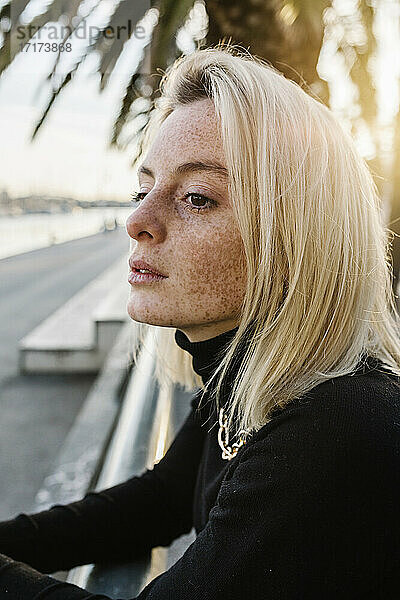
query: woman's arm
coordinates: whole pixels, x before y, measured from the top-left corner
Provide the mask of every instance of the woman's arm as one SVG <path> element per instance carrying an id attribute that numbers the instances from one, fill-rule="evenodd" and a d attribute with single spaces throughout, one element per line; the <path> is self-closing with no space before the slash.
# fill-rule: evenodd
<path id="1" fill-rule="evenodd" d="M 311 405 L 285 411 L 264 428 L 231 462 L 206 526 L 175 565 L 152 581 L 135 600 L 223 600 L 227 598 L 241 600 L 295 600 L 299 598 L 332 600 L 374 597 L 375 600 L 397 596 L 400 573 L 395 568 L 399 560 L 399 536 L 398 493 L 400 488 L 398 421 L 390 418 L 384 424 L 380 418 L 383 408 L 380 398 L 372 412 L 362 398 L 354 409 L 345 402 L 335 407 L 319 399 Z M 44 593 L 47 600 L 111 600 L 105 596 L 92 595 L 78 587 L 56 581 L 21 565 L 7 564 L 7 558 L 0 557 L 5 569 L 0 572 L 0 600 L 36 600 L 35 594 Z"/>
<path id="2" fill-rule="evenodd" d="M 192 528 L 192 511 L 194 488 L 203 445 L 205 431 L 201 428 L 198 415 L 194 409 L 198 402 L 196 396 L 192 401 L 192 409 L 163 459 L 142 474 L 103 491 L 88 493 L 82 500 L 65 505 L 55 505 L 48 510 L 33 514 L 20 514 L 13 519 L 0 523 L 0 553 L 27 564 L 45 573 L 52 573 L 59 570 L 68 570 L 75 566 L 122 558 L 126 559 L 133 558 L 156 546 L 167 546 L 175 539 Z"/>

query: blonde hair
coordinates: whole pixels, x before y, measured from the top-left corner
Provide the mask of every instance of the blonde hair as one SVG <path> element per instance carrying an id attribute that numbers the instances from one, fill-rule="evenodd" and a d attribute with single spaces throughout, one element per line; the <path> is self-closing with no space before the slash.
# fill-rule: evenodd
<path id="1" fill-rule="evenodd" d="M 352 373 L 366 354 L 379 358 L 390 372 L 400 375 L 400 345 L 399 322 L 392 290 L 388 239 L 377 189 L 367 165 L 349 136 L 329 109 L 261 59 L 230 45 L 197 50 L 190 55 L 179 57 L 163 76 L 160 85 L 161 95 L 146 130 L 144 147 L 148 146 L 159 126 L 176 107 L 207 98 L 213 101 L 219 122 L 229 175 L 229 192 L 233 209 L 244 244 L 247 267 L 247 286 L 237 332 L 212 379 L 216 384 L 213 397 L 218 407 L 222 383 L 239 345 L 244 344 L 245 350 L 226 409 L 228 425 L 236 430 L 259 430 L 269 419 L 274 406 L 283 406 L 328 379 Z M 156 335 L 158 348 L 156 376 L 161 384 L 167 380 L 192 389 L 202 383 L 191 367 L 191 356 L 178 347 L 174 339 L 175 329 L 146 326 Z"/>

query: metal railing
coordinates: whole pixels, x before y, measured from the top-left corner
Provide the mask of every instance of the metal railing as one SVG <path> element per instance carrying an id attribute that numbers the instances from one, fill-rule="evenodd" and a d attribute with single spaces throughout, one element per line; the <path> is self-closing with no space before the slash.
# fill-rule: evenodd
<path id="1" fill-rule="evenodd" d="M 110 487 L 141 473 L 147 468 L 151 468 L 163 455 L 189 410 L 191 394 L 182 391 L 178 388 L 161 390 L 153 377 L 154 363 L 153 340 L 146 344 L 146 350 L 141 352 L 137 363 L 133 368 L 130 374 L 118 420 L 106 452 L 96 482 L 92 482 L 91 488 L 97 491 Z M 163 572 L 180 557 L 195 536 L 193 531 L 178 539 L 168 548 L 159 547 L 144 555 L 142 559 L 118 564 L 86 565 L 72 569 L 68 574 L 66 581 L 80 586 L 94 593 L 106 594 L 112 598 L 130 598 L 137 595 L 154 577 Z"/>

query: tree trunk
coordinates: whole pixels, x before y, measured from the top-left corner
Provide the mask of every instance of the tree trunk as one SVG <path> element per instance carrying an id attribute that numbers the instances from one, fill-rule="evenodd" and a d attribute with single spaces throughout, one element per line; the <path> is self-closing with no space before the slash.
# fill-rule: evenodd
<path id="1" fill-rule="evenodd" d="M 312 10 L 306 3 L 298 2 L 294 3 L 297 12 L 290 15 L 284 12 L 286 4 L 280 0 L 255 0 L 246 2 L 242 0 L 208 0 L 206 5 L 209 18 L 209 28 L 207 36 L 207 46 L 216 44 L 222 40 L 238 44 L 249 50 L 249 52 L 269 62 L 287 77 L 301 84 L 313 85 L 313 93 L 317 92 L 320 99 L 327 104 L 329 96 L 327 84 L 319 78 L 316 68 L 323 38 L 323 24 L 322 13 L 324 8 L 329 5 L 329 1 L 319 0 L 313 3 Z"/>

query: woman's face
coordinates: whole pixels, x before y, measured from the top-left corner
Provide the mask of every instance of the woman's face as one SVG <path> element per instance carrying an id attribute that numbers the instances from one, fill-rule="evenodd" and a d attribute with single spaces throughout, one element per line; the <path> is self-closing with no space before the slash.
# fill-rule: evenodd
<path id="1" fill-rule="evenodd" d="M 222 144 L 213 103 L 206 99 L 175 109 L 163 123 L 138 172 L 140 200 L 126 223 L 127 232 L 132 239 L 130 265 L 136 261 L 145 261 L 155 271 L 164 275 L 161 279 L 139 274 L 134 269 L 129 276 L 131 287 L 127 308 L 130 317 L 137 321 L 159 326 L 175 327 L 183 331 L 191 341 L 204 340 L 236 327 L 245 289 L 246 278 L 243 245 L 234 217 L 228 192 L 228 179 Z"/>

